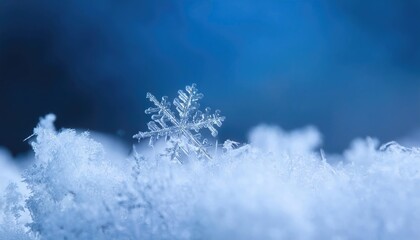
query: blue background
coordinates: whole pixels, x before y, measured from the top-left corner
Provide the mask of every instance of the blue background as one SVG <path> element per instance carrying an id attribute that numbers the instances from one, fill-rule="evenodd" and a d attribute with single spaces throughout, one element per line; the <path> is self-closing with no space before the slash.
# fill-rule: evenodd
<path id="1" fill-rule="evenodd" d="M 248 130 L 259 123 L 275 124 L 290 129 L 312 124 L 318 127 L 324 135 L 324 148 L 329 151 L 341 151 L 356 136 L 378 136 L 383 142 L 403 136 L 417 129 L 420 125 L 420 1 L 414 0 L 397 1 L 393 0 L 370 1 L 362 0 L 294 0 L 252 1 L 248 0 L 178 1 L 108 1 L 28 1 L 0 0 L 0 145 L 10 148 L 14 154 L 28 150 L 28 144 L 21 141 L 31 133 L 40 116 L 53 111 L 58 115 L 58 126 L 90 129 L 115 134 L 130 143 L 131 136 L 139 130 L 144 130 L 149 117 L 143 113 L 150 103 L 145 99 L 146 92 L 174 97 L 178 89 L 195 82 L 205 95 L 202 105 L 221 109 L 227 119 L 221 130 L 221 139 L 245 140 Z"/>

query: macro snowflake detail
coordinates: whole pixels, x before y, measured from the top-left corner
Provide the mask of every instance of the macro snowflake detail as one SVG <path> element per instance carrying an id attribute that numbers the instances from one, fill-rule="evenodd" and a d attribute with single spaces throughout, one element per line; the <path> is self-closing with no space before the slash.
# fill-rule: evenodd
<path id="1" fill-rule="evenodd" d="M 178 113 L 178 118 L 171 108 L 171 104 L 165 95 L 160 102 L 152 93 L 147 93 L 146 97 L 155 105 L 145 110 L 145 114 L 152 114 L 151 121 L 147 124 L 149 131 L 145 132 L 140 132 L 132 137 L 139 139 L 149 138 L 149 145 L 153 146 L 158 139 L 164 138 L 167 144 L 164 155 L 168 156 L 172 160 L 179 161 L 182 154 L 188 155 L 194 151 L 199 158 L 204 157 L 211 160 L 211 157 L 207 150 L 209 146 L 207 139 L 202 139 L 200 132 L 201 129 L 205 128 L 209 129 L 212 136 L 215 137 L 219 134 L 216 128 L 221 126 L 226 117 L 221 116 L 219 109 L 212 113 L 210 108 L 205 108 L 204 112 L 199 110 L 200 105 L 199 100 L 203 98 L 203 94 L 198 92 L 196 84 L 185 87 L 186 93 L 182 90 L 178 90 L 178 97 L 174 99 L 173 103 Z"/>

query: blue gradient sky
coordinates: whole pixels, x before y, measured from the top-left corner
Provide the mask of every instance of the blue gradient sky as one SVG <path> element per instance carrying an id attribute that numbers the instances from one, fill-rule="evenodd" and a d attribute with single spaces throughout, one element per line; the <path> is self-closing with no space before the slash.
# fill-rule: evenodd
<path id="1" fill-rule="evenodd" d="M 221 139 L 229 138 L 244 141 L 249 128 L 261 123 L 275 124 L 290 129 L 310 124 L 317 126 L 324 135 L 324 148 L 330 151 L 340 151 L 356 136 L 376 136 L 385 142 L 405 135 L 420 127 L 420 29 L 420 2 L 412 0 L 352 1 L 315 0 L 231 1 L 220 0 L 208 1 L 46 1 L 42 2 L 2 0 L 0 4 L 0 124 L 1 131 L 0 144 L 18 153 L 27 148 L 20 140 L 29 135 L 39 116 L 49 112 L 57 113 L 59 126 L 82 128 L 113 133 L 125 133 L 121 137 L 129 141 L 132 134 L 144 128 L 148 118 L 143 111 L 148 105 L 145 95 L 148 90 L 159 96 L 166 94 L 173 98 L 177 90 L 194 81 L 205 95 L 203 105 L 221 109 L 227 119 L 221 131 Z"/>

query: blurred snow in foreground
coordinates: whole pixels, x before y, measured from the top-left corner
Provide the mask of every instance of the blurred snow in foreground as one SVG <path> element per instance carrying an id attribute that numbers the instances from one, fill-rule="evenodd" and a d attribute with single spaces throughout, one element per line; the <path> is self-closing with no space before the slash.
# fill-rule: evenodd
<path id="1" fill-rule="evenodd" d="M 153 148 L 140 146 L 130 155 L 124 146 L 104 135 L 83 133 L 65 129 L 57 132 L 52 125 L 54 118 L 46 118 L 35 130 L 35 136 L 31 142 L 36 156 L 24 170 L 14 165 L 10 156 L 5 150 L 0 151 L 0 181 L 1 197 L 0 239 L 217 239 L 420 239 L 420 149 L 403 147 L 394 142 L 381 147 L 376 139 L 357 139 L 342 155 L 334 156 L 334 161 L 320 152 L 321 135 L 315 128 L 309 127 L 287 133 L 276 126 L 259 126 L 251 131 L 249 144 L 235 148 L 233 144 L 225 144 L 225 148 L 214 150 L 212 160 L 199 160 L 192 156 L 183 165 L 159 157 L 159 144 Z"/>

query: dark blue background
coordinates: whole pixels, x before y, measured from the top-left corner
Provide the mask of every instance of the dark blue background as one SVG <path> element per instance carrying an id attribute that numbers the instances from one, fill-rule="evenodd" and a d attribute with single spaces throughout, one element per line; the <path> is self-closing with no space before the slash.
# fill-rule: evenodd
<path id="1" fill-rule="evenodd" d="M 227 119 L 221 131 L 221 137 L 244 141 L 249 128 L 260 123 L 276 124 L 288 129 L 314 124 L 324 133 L 325 150 L 340 151 L 356 136 L 377 135 L 383 142 L 400 137 L 420 127 L 420 0 L 379 0 L 375 1 L 357 0 L 283 0 L 261 1 L 239 0 L 187 1 L 108 1 L 58 1 L 0 0 L 0 144 L 9 148 L 16 154 L 29 148 L 22 140 L 30 134 L 39 116 L 52 112 L 58 114 L 58 126 L 90 129 L 115 134 L 131 142 L 131 135 L 144 128 L 148 118 L 143 111 L 150 105 L 145 98 L 147 90 L 159 96 L 166 94 L 173 98 L 179 89 L 195 81 L 206 96 L 202 104 L 221 109 Z"/>

